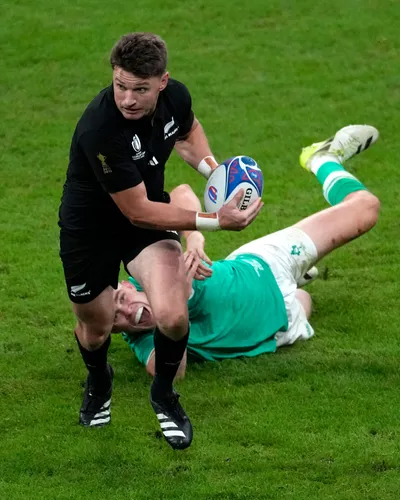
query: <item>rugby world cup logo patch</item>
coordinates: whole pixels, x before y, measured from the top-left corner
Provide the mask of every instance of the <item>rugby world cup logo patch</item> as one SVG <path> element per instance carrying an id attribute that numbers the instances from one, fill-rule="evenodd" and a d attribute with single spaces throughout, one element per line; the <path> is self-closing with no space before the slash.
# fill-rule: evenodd
<path id="1" fill-rule="evenodd" d="M 132 156 L 133 161 L 139 160 L 145 157 L 146 153 L 147 152 L 140 150 L 142 149 L 142 145 L 140 139 L 137 134 L 135 134 L 132 139 L 131 145 L 135 153 L 136 154 Z"/>
<path id="2" fill-rule="evenodd" d="M 214 186 L 210 186 L 208 189 L 208 196 L 211 201 L 211 202 L 215 204 L 217 201 L 218 192 L 216 187 Z"/>
<path id="3" fill-rule="evenodd" d="M 132 146 L 135 152 L 139 153 L 141 150 L 141 143 L 139 138 L 137 134 L 136 133 L 133 137 L 132 142 Z"/>

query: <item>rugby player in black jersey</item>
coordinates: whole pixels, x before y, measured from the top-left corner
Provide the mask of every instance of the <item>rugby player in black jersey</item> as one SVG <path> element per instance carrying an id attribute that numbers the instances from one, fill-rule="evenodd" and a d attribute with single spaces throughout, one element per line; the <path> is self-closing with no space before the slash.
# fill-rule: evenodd
<path id="1" fill-rule="evenodd" d="M 170 78 L 166 70 L 167 52 L 165 41 L 152 33 L 132 33 L 122 37 L 113 48 L 110 60 L 113 72 L 112 84 L 100 92 L 87 107 L 79 121 L 72 139 L 69 164 L 59 213 L 60 237 L 60 251 L 68 292 L 77 320 L 75 334 L 88 374 L 79 422 L 85 426 L 101 426 L 109 423 L 113 370 L 107 362 L 107 354 L 114 317 L 113 289 L 117 288 L 119 268 L 121 260 L 128 273 L 135 277 L 145 290 L 157 325 L 154 338 L 156 356 L 155 377 L 151 387 L 150 400 L 162 429 L 167 420 L 171 429 L 165 436 L 169 444 L 176 449 L 188 448 L 192 439 L 191 423 L 180 404 L 172 383 L 186 348 L 189 331 L 185 268 L 177 230 L 241 230 L 253 221 L 263 205 L 259 199 L 242 212 L 237 207 L 241 194 L 215 214 L 205 214 L 170 205 L 168 193 L 164 192 L 164 167 L 173 149 L 192 167 L 207 178 L 218 164 L 211 152 L 203 129 L 193 114 L 190 93 L 183 84 Z M 138 325 L 145 323 L 149 313 L 144 306 L 136 311 L 133 320 Z"/>

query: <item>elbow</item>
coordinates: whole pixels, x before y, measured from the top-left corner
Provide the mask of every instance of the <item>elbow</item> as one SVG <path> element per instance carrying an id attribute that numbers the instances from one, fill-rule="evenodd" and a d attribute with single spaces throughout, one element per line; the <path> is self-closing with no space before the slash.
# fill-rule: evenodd
<path id="1" fill-rule="evenodd" d="M 132 224 L 135 226 L 146 229 L 153 229 L 153 226 L 149 225 L 143 218 L 135 215 L 129 215 L 127 216 L 126 216 L 131 223 Z"/>

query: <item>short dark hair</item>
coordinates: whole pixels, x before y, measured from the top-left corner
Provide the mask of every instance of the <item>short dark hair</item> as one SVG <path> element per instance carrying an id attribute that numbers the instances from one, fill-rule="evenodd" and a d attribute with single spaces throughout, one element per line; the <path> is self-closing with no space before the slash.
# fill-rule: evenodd
<path id="1" fill-rule="evenodd" d="M 165 73 L 167 64 L 167 50 L 166 43 L 157 34 L 142 32 L 137 32 L 122 36 L 112 49 L 110 57 L 110 63 L 113 68 L 117 66 L 128 72 L 129 72 L 140 78 L 147 78 L 156 76 L 160 76 Z"/>

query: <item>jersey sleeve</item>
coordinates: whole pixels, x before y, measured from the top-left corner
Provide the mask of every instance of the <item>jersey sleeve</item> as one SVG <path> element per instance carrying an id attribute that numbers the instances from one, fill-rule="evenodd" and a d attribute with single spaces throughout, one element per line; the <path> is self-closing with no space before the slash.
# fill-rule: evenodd
<path id="1" fill-rule="evenodd" d="M 129 145 L 126 140 L 122 135 L 109 135 L 104 132 L 98 131 L 88 131 L 83 134 L 79 140 L 79 144 L 89 163 L 97 179 L 101 184 L 106 192 L 115 193 L 136 186 L 142 182 L 142 177 L 137 167 L 133 161 L 130 155 Z"/>
<path id="2" fill-rule="evenodd" d="M 123 338 L 128 344 L 131 349 L 135 354 L 138 360 L 141 364 L 146 365 L 149 357 L 151 353 L 154 348 L 154 336 L 153 332 L 149 333 L 145 333 L 137 337 L 126 333 L 122 333 Z"/>
<path id="3" fill-rule="evenodd" d="M 186 86 L 180 82 L 176 82 L 176 87 L 175 91 L 179 97 L 178 101 L 179 105 L 177 116 L 179 125 L 179 133 L 178 140 L 184 138 L 188 134 L 192 127 L 194 119 L 194 114 L 192 108 L 192 101 L 190 93 Z"/>

